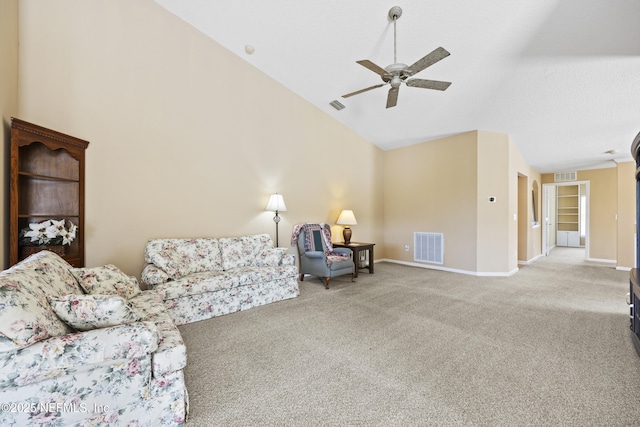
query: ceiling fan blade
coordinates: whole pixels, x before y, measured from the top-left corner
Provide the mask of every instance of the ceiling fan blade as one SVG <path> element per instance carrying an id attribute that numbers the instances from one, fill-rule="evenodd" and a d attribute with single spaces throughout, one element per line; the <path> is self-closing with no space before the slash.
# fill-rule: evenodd
<path id="1" fill-rule="evenodd" d="M 448 51 L 441 47 L 439 47 L 433 51 L 422 58 L 407 68 L 406 72 L 407 70 L 411 76 L 419 72 L 450 55 Z"/>
<path id="2" fill-rule="evenodd" d="M 399 90 L 399 88 L 391 88 L 388 93 L 386 108 L 388 108 L 396 106 Z"/>
<path id="3" fill-rule="evenodd" d="M 412 87 L 416 87 L 430 89 L 445 91 L 451 84 L 451 82 L 437 81 L 433 80 L 419 79 L 410 79 L 406 81 L 406 85 Z"/>
<path id="4" fill-rule="evenodd" d="M 382 76 L 390 74 L 388 71 L 381 67 L 368 60 L 360 60 L 355 62 L 378 74 Z"/>
<path id="5" fill-rule="evenodd" d="M 380 84 L 372 86 L 347 94 L 341 96 L 344 98 L 348 98 L 348 97 L 356 95 L 373 89 L 386 85 L 386 83 L 381 83 L 383 84 Z"/>

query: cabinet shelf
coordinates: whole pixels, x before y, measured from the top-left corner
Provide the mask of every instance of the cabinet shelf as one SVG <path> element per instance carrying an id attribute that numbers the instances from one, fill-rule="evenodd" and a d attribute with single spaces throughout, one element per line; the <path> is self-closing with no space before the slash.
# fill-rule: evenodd
<path id="1" fill-rule="evenodd" d="M 19 213 L 18 218 L 24 218 L 45 219 L 67 219 L 78 218 L 78 214 L 20 214 Z"/>
<path id="2" fill-rule="evenodd" d="M 579 205 L 580 193 L 580 189 L 578 185 L 557 186 L 556 221 L 556 246 L 568 246 L 575 247 L 580 246 L 580 234 L 579 229 L 580 209 Z"/>
<path id="3" fill-rule="evenodd" d="M 27 172 L 23 172 L 21 171 L 17 173 L 21 177 L 43 180 L 51 181 L 74 182 L 79 182 L 79 180 L 75 179 L 66 178 L 46 175 L 35 174 Z"/>
<path id="4" fill-rule="evenodd" d="M 10 185 L 9 248 L 10 265 L 17 263 L 26 255 L 21 254 L 19 243 L 20 230 L 28 227 L 30 223 L 48 219 L 65 220 L 77 226 L 76 237 L 71 244 L 65 247 L 65 260 L 75 267 L 84 267 L 85 248 L 84 243 L 84 196 L 85 152 L 89 142 L 14 118 L 11 118 Z"/>

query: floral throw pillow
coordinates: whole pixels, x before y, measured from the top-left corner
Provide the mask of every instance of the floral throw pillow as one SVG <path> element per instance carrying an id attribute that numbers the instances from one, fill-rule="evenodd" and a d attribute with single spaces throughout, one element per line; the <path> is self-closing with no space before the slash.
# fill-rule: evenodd
<path id="1" fill-rule="evenodd" d="M 72 268 L 71 272 L 77 280 L 82 288 L 89 294 L 116 295 L 129 299 L 141 293 L 141 291 L 136 278 L 132 276 L 127 275 L 114 265 L 110 264 L 105 266 L 90 268 Z"/>
<path id="2" fill-rule="evenodd" d="M 274 248 L 264 247 L 256 256 L 252 264 L 254 266 L 269 266 L 271 267 L 280 265 L 282 261 L 283 257 L 287 250 L 286 248 Z"/>
<path id="3" fill-rule="evenodd" d="M 58 318 L 50 307 L 45 296 L 40 290 L 43 286 L 40 275 L 36 271 L 19 267 L 15 267 L 0 273 L 0 352 L 11 351 L 23 348 L 35 343 L 52 337 L 65 335 L 71 332 L 67 325 Z"/>
<path id="4" fill-rule="evenodd" d="M 108 295 L 66 295 L 58 297 L 48 297 L 49 303 L 59 318 L 76 330 L 83 331 L 114 326 L 137 321 L 140 319 L 129 303 L 123 297 Z"/>

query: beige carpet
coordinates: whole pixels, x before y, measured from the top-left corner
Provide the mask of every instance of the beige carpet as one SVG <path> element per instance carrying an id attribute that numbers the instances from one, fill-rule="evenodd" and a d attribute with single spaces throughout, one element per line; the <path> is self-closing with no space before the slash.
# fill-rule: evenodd
<path id="1" fill-rule="evenodd" d="M 549 257 L 523 267 L 516 275 L 506 278 L 476 277 L 378 262 L 374 276 L 363 271 L 354 284 L 346 277 L 334 279 L 330 290 L 325 290 L 318 278 L 309 278 L 301 283 L 301 297 L 180 327 L 188 349 L 186 379 L 191 401 L 191 415 L 187 426 L 635 426 L 640 425 L 640 361 L 630 341 L 627 310 L 628 272 L 616 271 L 613 267 Z"/>

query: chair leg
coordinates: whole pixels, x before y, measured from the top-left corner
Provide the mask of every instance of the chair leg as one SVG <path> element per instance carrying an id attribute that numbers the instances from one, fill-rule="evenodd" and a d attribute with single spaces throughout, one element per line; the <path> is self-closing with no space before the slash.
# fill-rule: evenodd
<path id="1" fill-rule="evenodd" d="M 355 282 L 355 273 L 352 273 L 352 276 L 351 281 L 354 282 Z"/>
<path id="2" fill-rule="evenodd" d="M 304 274 L 300 274 L 300 281 L 304 281 L 304 277 L 305 275 Z"/>
<path id="3" fill-rule="evenodd" d="M 330 279 L 331 278 L 327 277 L 325 279 L 325 289 L 329 289 L 329 283 Z"/>

